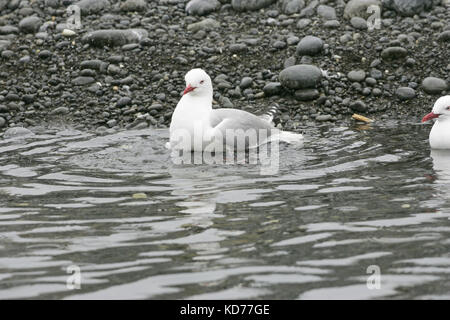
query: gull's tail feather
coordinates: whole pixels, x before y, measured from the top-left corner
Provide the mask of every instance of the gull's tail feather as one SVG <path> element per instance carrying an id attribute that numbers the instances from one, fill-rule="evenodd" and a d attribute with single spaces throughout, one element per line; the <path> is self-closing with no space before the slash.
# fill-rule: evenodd
<path id="1" fill-rule="evenodd" d="M 273 119 L 275 116 L 279 111 L 278 104 L 274 104 L 266 113 L 260 116 L 260 118 L 268 122 L 273 124 Z"/>
<path id="2" fill-rule="evenodd" d="M 269 140 L 273 142 L 277 141 L 280 142 L 284 142 L 289 144 L 293 144 L 303 146 L 304 138 L 302 134 L 293 132 L 279 130 L 276 134 L 272 135 Z"/>

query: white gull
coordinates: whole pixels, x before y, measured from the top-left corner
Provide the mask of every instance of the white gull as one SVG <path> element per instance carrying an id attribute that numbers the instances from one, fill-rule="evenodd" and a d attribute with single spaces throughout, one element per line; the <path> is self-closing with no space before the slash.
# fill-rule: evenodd
<path id="1" fill-rule="evenodd" d="M 433 126 L 429 136 L 430 145 L 432 149 L 450 149 L 450 94 L 439 98 L 435 103 L 431 113 L 427 114 L 422 120 L 422 123 L 436 118 L 437 119 Z"/>
<path id="2" fill-rule="evenodd" d="M 194 151 L 205 151 L 215 142 L 219 141 L 228 147 L 232 147 L 236 150 L 242 150 L 242 144 L 236 143 L 235 137 L 239 138 L 245 135 L 246 144 L 244 149 L 256 147 L 271 140 L 276 136 L 278 140 L 290 143 L 302 143 L 304 137 L 300 134 L 277 130 L 272 123 L 273 114 L 269 113 L 260 117 L 242 110 L 227 108 L 212 109 L 213 89 L 211 78 L 203 69 L 192 69 L 185 75 L 186 87 L 182 96 L 173 113 L 170 128 L 170 148 Z M 256 135 L 256 141 L 253 137 L 249 138 L 252 134 Z"/>

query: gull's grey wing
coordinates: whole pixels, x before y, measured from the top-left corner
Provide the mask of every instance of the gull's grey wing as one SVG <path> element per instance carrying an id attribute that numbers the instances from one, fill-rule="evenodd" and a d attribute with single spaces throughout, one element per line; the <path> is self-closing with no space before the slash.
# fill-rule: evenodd
<path id="1" fill-rule="evenodd" d="M 223 138 L 226 145 L 234 145 L 235 149 L 237 146 L 235 143 L 234 139 L 227 138 L 230 134 L 237 137 L 241 136 L 240 131 L 242 129 L 245 139 L 240 141 L 246 145 L 243 149 L 255 147 L 266 141 L 272 135 L 272 129 L 275 129 L 270 123 L 257 116 L 243 110 L 224 108 L 212 110 L 210 117 L 210 123 L 214 130 L 215 135 L 220 134 Z"/>
<path id="2" fill-rule="evenodd" d="M 257 116 L 245 111 L 236 109 L 226 108 L 221 108 L 212 110 L 210 118 L 210 122 L 212 127 L 223 131 L 227 129 L 242 129 L 245 131 L 249 129 L 257 129 L 255 130 L 264 129 L 272 129 L 273 127 L 269 122 Z"/>

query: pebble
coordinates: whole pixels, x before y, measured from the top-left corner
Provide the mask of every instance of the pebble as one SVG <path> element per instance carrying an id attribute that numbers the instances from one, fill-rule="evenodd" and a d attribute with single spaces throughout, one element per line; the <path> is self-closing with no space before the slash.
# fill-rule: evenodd
<path id="1" fill-rule="evenodd" d="M 406 49 L 401 47 L 388 47 L 382 51 L 381 56 L 383 59 L 384 60 L 395 60 L 402 59 L 406 57 L 408 53 Z"/>
<path id="2" fill-rule="evenodd" d="M 336 12 L 334 8 L 326 5 L 319 5 L 317 8 L 317 14 L 322 18 L 325 20 L 335 20 L 337 19 Z"/>
<path id="3" fill-rule="evenodd" d="M 322 78 L 322 74 L 321 70 L 317 67 L 313 65 L 302 64 L 292 66 L 285 69 L 279 74 L 279 79 L 282 86 L 286 88 L 293 89 L 300 89 L 315 88 L 318 84 Z"/>
<path id="4" fill-rule="evenodd" d="M 306 55 L 313 56 L 319 54 L 322 50 L 324 45 L 323 41 L 319 38 L 314 36 L 305 36 L 305 37 L 301 39 L 297 46 L 296 51 L 297 55 Z"/>
<path id="5" fill-rule="evenodd" d="M 361 82 L 365 80 L 366 74 L 364 70 L 351 70 L 347 75 L 347 77 L 350 81 L 355 82 Z"/>
<path id="6" fill-rule="evenodd" d="M 444 91 L 447 90 L 448 86 L 446 81 L 442 79 L 434 77 L 426 77 L 422 82 L 422 87 L 425 92 L 431 94 L 440 94 Z"/>
<path id="7" fill-rule="evenodd" d="M 305 6 L 305 1 L 303 0 L 281 0 L 281 11 L 286 14 L 290 15 L 292 14 L 299 13 Z"/>
<path id="8" fill-rule="evenodd" d="M 366 104 L 362 101 L 360 100 L 358 100 L 350 104 L 350 108 L 354 111 L 357 112 L 365 112 L 367 111 L 367 107 Z"/>
<path id="9" fill-rule="evenodd" d="M 411 88 L 407 87 L 401 87 L 396 90 L 396 94 L 400 99 L 401 100 L 408 100 L 413 99 L 416 95 L 415 90 Z"/>
<path id="10" fill-rule="evenodd" d="M 26 17 L 22 19 L 19 23 L 19 27 L 22 32 L 27 33 L 36 33 L 39 29 L 42 24 L 42 20 L 38 17 L 36 16 L 32 16 L 30 17 Z"/>
<path id="11" fill-rule="evenodd" d="M 267 7 L 276 1 L 277 0 L 231 0 L 231 4 L 234 10 L 239 11 L 254 10 L 258 10 Z"/>
<path id="12" fill-rule="evenodd" d="M 276 95 L 280 94 L 282 90 L 282 86 L 280 82 L 269 82 L 264 86 L 263 91 L 266 96 L 269 96 Z"/>
<path id="13" fill-rule="evenodd" d="M 208 14 L 219 9 L 221 5 L 219 1 L 217 0 L 192 0 L 187 3 L 185 10 L 190 15 L 196 15 L 203 16 Z"/>
<path id="14" fill-rule="evenodd" d="M 113 29 L 109 29 L 105 30 L 100 30 L 92 31 L 88 33 L 82 37 L 82 42 L 87 43 L 91 45 L 99 47 L 108 46 L 122 46 L 126 44 L 133 43 L 138 43 L 142 38 L 146 38 L 148 36 L 148 32 L 143 29 L 127 29 L 123 30 Z"/>
<path id="15" fill-rule="evenodd" d="M 202 30 L 212 30 L 216 29 L 220 27 L 220 23 L 215 20 L 211 18 L 207 18 L 199 22 L 193 23 L 188 25 L 187 29 L 192 32 L 196 32 Z"/>

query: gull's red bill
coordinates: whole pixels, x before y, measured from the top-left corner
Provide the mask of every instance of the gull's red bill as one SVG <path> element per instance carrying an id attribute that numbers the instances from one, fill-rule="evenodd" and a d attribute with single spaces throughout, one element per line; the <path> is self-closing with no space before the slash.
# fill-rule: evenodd
<path id="1" fill-rule="evenodd" d="M 191 86 L 192 85 L 188 85 L 185 89 L 183 93 L 183 95 L 184 95 L 194 90 L 196 88 Z"/>
<path id="2" fill-rule="evenodd" d="M 435 118 L 437 118 L 441 115 L 439 114 L 437 114 L 432 112 L 428 114 L 422 119 L 422 122 L 425 122 L 431 120 Z"/>

